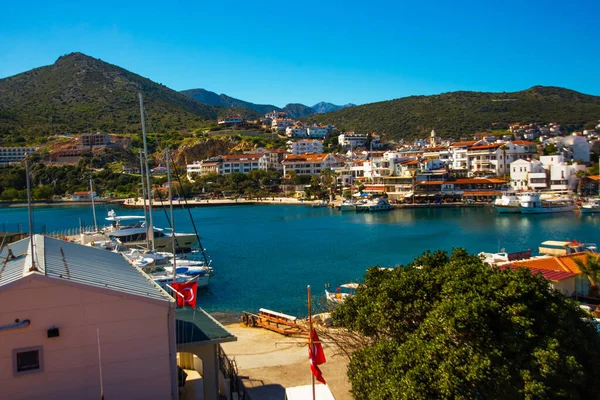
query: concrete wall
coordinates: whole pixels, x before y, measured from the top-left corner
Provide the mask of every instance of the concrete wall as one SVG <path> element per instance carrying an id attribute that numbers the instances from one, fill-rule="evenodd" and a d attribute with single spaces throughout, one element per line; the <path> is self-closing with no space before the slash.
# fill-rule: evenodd
<path id="1" fill-rule="evenodd" d="M 23 398 L 98 399 L 100 395 L 100 378 L 97 339 L 97 328 L 99 332 L 105 399 L 172 399 L 172 381 L 168 329 L 168 304 L 121 296 L 102 289 L 88 289 L 83 285 L 66 284 L 40 276 L 24 278 L 13 286 L 0 289 L 0 326 L 12 323 L 16 319 L 32 321 L 29 327 L 0 331 L 0 399 L 18 399 Z M 12 349 L 43 345 L 43 371 L 13 377 Z M 55 326 L 60 329 L 60 337 L 47 338 L 47 330 Z"/>

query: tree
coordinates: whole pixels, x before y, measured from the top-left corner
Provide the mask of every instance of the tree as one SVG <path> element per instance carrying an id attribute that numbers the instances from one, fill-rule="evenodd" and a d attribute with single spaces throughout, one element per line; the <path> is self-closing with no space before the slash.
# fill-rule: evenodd
<path id="1" fill-rule="evenodd" d="M 578 179 L 577 193 L 580 197 L 582 194 L 583 179 L 587 174 L 586 170 L 578 170 L 576 173 L 576 175 Z"/>
<path id="2" fill-rule="evenodd" d="M 544 147 L 543 150 L 544 155 L 554 155 L 559 151 L 554 143 L 550 143 Z"/>
<path id="3" fill-rule="evenodd" d="M 500 150 L 502 150 L 503 156 L 503 176 L 506 176 L 507 172 L 507 169 L 509 169 L 509 164 L 507 158 L 507 150 L 509 150 L 509 146 L 505 145 L 500 146 Z"/>
<path id="4" fill-rule="evenodd" d="M 580 259 L 573 259 L 579 267 L 582 272 L 588 279 L 590 283 L 589 295 L 594 297 L 598 297 L 598 283 L 600 279 L 600 256 L 593 254 L 586 254 L 586 258 L 585 262 Z"/>
<path id="5" fill-rule="evenodd" d="M 600 337 L 591 322 L 587 321 L 575 302 L 549 287 L 548 281 L 524 268 L 499 270 L 485 266 L 477 256 L 467 254 L 465 250 L 455 249 L 449 257 L 445 252 L 425 253 L 406 266 L 389 270 L 374 267 L 367 270 L 364 280 L 355 297 L 347 300 L 333 312 L 334 323 L 345 332 L 355 332 L 366 339 L 351 356 L 348 372 L 354 398 L 375 400 L 452 398 L 469 399 L 515 399 L 596 398 L 600 375 Z"/>

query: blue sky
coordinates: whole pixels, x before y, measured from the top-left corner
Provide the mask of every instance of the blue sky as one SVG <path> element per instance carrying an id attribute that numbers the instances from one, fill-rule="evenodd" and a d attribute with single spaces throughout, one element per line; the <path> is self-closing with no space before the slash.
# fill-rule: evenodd
<path id="1" fill-rule="evenodd" d="M 121 1 L 9 1 L 2 4 L 0 19 L 0 78 L 52 63 L 61 55 L 78 51 L 122 67 L 177 90 L 203 88 L 249 101 L 282 106 L 293 101 L 311 105 L 322 100 L 340 104 L 351 102 L 361 104 L 413 95 L 426 95 L 458 90 L 495 91 L 517 91 L 536 85 L 562 86 L 589 94 L 600 95 L 600 36 L 597 25 L 600 12 L 600 1 L 486 1 L 309 1 L 289 2 L 259 1 Z"/>

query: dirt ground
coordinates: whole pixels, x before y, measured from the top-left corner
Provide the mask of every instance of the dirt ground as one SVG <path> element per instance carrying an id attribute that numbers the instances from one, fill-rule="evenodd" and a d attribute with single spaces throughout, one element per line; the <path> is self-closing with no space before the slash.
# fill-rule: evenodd
<path id="1" fill-rule="evenodd" d="M 281 400 L 285 398 L 285 388 L 311 384 L 311 376 L 307 344 L 305 340 L 290 338 L 262 328 L 251 328 L 238 323 L 226 325 L 226 328 L 238 338 L 237 342 L 225 343 L 222 346 L 226 354 L 237 363 L 240 377 L 244 377 L 244 384 L 253 400 Z M 346 369 L 348 361 L 343 355 L 334 356 L 331 349 L 324 342 L 323 346 L 327 361 L 320 368 L 327 383 L 336 400 L 351 400 L 350 387 L 346 374 Z"/>

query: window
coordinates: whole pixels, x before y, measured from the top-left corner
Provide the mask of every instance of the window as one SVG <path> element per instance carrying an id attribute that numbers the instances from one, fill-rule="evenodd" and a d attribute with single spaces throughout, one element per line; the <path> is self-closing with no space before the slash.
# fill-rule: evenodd
<path id="1" fill-rule="evenodd" d="M 42 346 L 37 346 L 33 347 L 16 349 L 13 350 L 13 375 L 18 375 L 43 371 L 43 357 Z"/>

